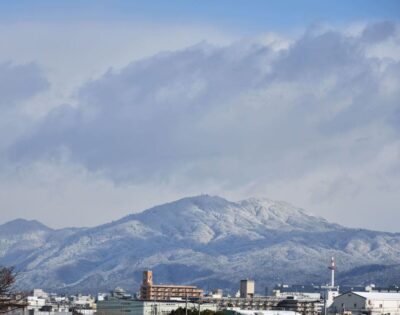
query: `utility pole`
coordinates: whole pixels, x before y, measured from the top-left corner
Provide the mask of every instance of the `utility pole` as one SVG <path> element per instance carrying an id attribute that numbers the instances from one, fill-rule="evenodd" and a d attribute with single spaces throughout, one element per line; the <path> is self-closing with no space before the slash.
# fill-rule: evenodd
<path id="1" fill-rule="evenodd" d="M 186 299 L 185 303 L 186 301 L 185 306 L 185 315 L 188 315 L 188 308 L 187 310 L 188 306 L 188 296 L 186 288 L 185 291 L 186 295 Z"/>

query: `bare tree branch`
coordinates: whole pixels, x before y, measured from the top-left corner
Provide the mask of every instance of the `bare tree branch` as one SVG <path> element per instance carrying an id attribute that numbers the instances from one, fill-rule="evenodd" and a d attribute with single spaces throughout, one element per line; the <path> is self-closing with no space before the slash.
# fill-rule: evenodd
<path id="1" fill-rule="evenodd" d="M 23 307 L 23 303 L 21 303 L 21 296 L 13 294 L 13 286 L 16 280 L 16 274 L 13 267 L 0 267 L 0 314 L 8 313 L 16 309 Z"/>
<path id="2" fill-rule="evenodd" d="M 0 297 L 10 295 L 11 293 L 12 288 L 16 280 L 16 275 L 14 271 L 14 267 L 0 267 Z"/>

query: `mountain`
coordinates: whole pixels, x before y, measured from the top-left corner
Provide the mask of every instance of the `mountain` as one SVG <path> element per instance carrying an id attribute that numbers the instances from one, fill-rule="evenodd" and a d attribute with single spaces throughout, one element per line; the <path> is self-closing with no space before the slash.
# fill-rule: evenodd
<path id="1" fill-rule="evenodd" d="M 66 229 L 54 230 L 35 220 L 15 219 L 0 226 L 0 265 L 12 265 L 17 267 L 17 269 L 23 271 L 26 264 L 35 256 L 37 252 L 44 249 L 53 247 L 62 242 L 64 238 L 81 229 L 74 229 L 76 228 Z"/>
<path id="2" fill-rule="evenodd" d="M 11 221 L 4 224 L 0 226 L 0 235 L 10 234 L 17 235 L 26 234 L 31 232 L 40 231 L 47 232 L 51 230 L 51 229 L 39 222 L 35 220 L 31 220 L 18 219 Z"/>
<path id="3" fill-rule="evenodd" d="M 253 198 L 237 202 L 232 202 L 217 196 L 202 195 L 187 198 L 155 207 L 142 212 L 129 215 L 117 221 L 92 228 L 53 230 L 35 221 L 16 220 L 0 226 L 0 265 L 15 265 L 20 272 L 19 286 L 25 288 L 41 287 L 48 290 L 73 292 L 78 291 L 94 292 L 108 290 L 120 285 L 131 292 L 137 290 L 140 284 L 141 272 L 148 267 L 154 271 L 155 281 L 159 283 L 180 283 L 193 284 L 209 289 L 219 287 L 233 291 L 238 288 L 238 281 L 242 278 L 255 278 L 258 292 L 263 293 L 265 286 L 271 286 L 277 283 L 327 283 L 329 278 L 327 266 L 331 256 L 335 256 L 343 281 L 360 281 L 359 274 L 368 273 L 368 279 L 382 280 L 380 284 L 392 284 L 390 277 L 373 278 L 374 274 L 382 276 L 383 270 L 396 270 L 400 255 L 400 234 L 347 228 L 312 215 L 285 202 Z M 375 269 L 364 266 L 383 266 Z"/>
<path id="4" fill-rule="evenodd" d="M 391 265 L 376 264 L 359 266 L 341 274 L 339 278 L 340 283 L 347 285 L 361 284 L 362 285 L 379 283 L 383 283 L 387 285 L 398 285 L 400 282 L 400 264 L 399 263 Z"/>

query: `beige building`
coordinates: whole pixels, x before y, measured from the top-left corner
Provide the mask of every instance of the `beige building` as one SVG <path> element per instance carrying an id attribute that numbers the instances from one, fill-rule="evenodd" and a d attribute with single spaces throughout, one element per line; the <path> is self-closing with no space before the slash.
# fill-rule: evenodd
<path id="1" fill-rule="evenodd" d="M 153 276 L 152 271 L 148 270 L 143 272 L 143 279 L 140 292 L 140 296 L 142 300 L 169 300 L 178 298 L 185 299 L 197 299 L 203 297 L 203 290 L 198 288 L 195 286 L 171 285 L 157 285 L 153 284 Z"/>
<path id="2" fill-rule="evenodd" d="M 243 298 L 252 298 L 254 297 L 255 289 L 255 284 L 254 280 L 245 279 L 240 281 L 240 297 Z"/>

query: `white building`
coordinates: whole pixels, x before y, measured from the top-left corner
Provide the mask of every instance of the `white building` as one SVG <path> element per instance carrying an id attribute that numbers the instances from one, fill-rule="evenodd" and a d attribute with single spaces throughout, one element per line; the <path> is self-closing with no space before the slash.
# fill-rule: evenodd
<path id="1" fill-rule="evenodd" d="M 83 307 L 94 308 L 95 306 L 95 298 L 90 295 L 84 295 L 78 294 L 80 295 L 71 296 L 70 298 L 70 302 L 71 306 L 78 307 Z"/>
<path id="2" fill-rule="evenodd" d="M 69 303 L 65 297 L 58 296 L 54 294 L 49 294 L 41 289 L 34 289 L 31 294 L 31 295 L 26 297 L 25 301 L 27 305 L 25 309 L 20 310 L 19 314 L 24 315 L 72 315 L 72 312 L 69 311 Z"/>
<path id="3" fill-rule="evenodd" d="M 330 313 L 335 314 L 370 314 L 400 315 L 400 293 L 374 292 L 349 292 L 336 297 L 329 310 Z"/>
<path id="4" fill-rule="evenodd" d="M 34 289 L 32 292 L 32 296 L 40 298 L 47 299 L 49 296 L 49 294 L 41 289 Z"/>
<path id="5" fill-rule="evenodd" d="M 97 299 L 95 300 L 99 301 L 103 301 L 110 295 L 107 293 L 98 293 L 97 295 Z"/>
<path id="6" fill-rule="evenodd" d="M 28 305 L 28 309 L 37 309 L 43 307 L 46 303 L 46 299 L 44 298 L 39 297 L 35 296 L 28 296 L 26 299 L 26 301 Z"/>
<path id="7" fill-rule="evenodd" d="M 320 300 L 321 298 L 321 293 L 313 292 L 308 292 L 292 291 L 282 292 L 279 290 L 273 290 L 272 295 L 273 297 L 282 298 L 282 299 L 290 297 L 295 299 L 302 298 L 307 298 L 311 299 Z"/>
<path id="8" fill-rule="evenodd" d="M 98 301 L 97 306 L 97 315 L 117 315 L 122 314 L 126 315 L 128 313 L 131 315 L 168 315 L 172 311 L 178 309 L 179 307 L 186 308 L 186 301 L 152 301 L 134 300 L 118 299 L 112 298 L 107 300 L 102 301 Z M 217 304 L 208 303 L 206 304 L 200 304 L 200 311 L 207 310 L 217 311 Z M 199 303 L 189 302 L 188 301 L 187 306 L 188 309 L 199 309 Z"/>
<path id="9" fill-rule="evenodd" d="M 300 315 L 302 314 L 294 311 L 274 310 L 245 310 L 237 308 L 228 308 L 230 309 L 226 309 L 224 313 L 228 314 L 229 315 Z"/>
<path id="10" fill-rule="evenodd" d="M 223 297 L 223 290 L 221 289 L 216 289 L 208 296 L 214 299 L 222 299 Z"/>

